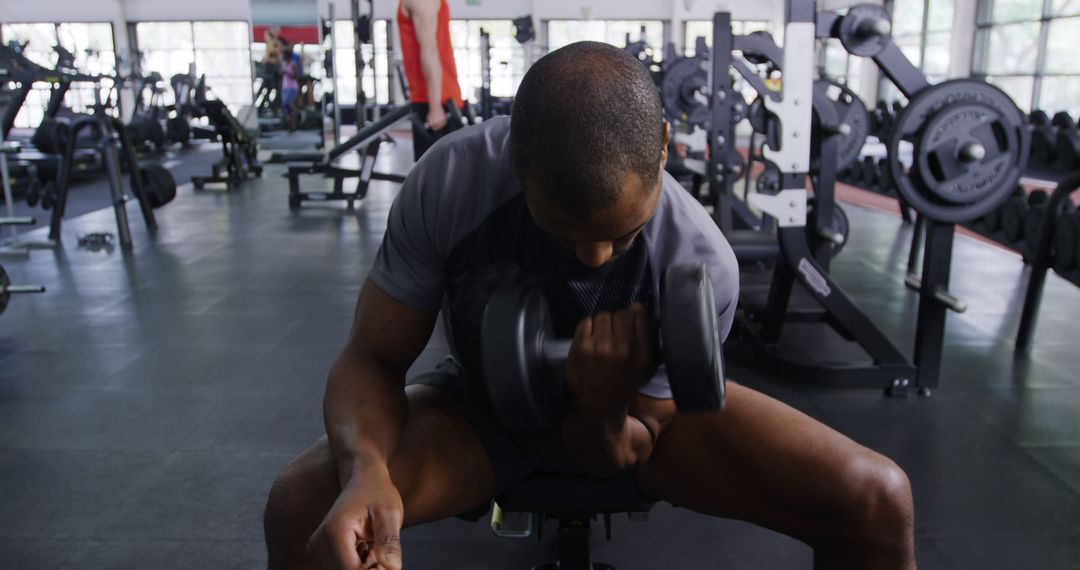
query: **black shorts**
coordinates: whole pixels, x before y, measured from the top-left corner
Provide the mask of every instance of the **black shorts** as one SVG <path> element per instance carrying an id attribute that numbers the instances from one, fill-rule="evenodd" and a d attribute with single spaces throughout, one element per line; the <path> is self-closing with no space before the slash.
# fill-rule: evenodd
<path id="1" fill-rule="evenodd" d="M 526 437 L 514 436 L 500 425 L 494 415 L 482 387 L 470 379 L 458 362 L 452 357 L 448 357 L 433 370 L 411 379 L 408 383 L 432 386 L 442 391 L 454 401 L 469 423 L 484 447 L 495 474 L 497 496 L 534 472 L 573 475 L 583 474 L 566 453 L 559 434 L 555 432 Z"/>

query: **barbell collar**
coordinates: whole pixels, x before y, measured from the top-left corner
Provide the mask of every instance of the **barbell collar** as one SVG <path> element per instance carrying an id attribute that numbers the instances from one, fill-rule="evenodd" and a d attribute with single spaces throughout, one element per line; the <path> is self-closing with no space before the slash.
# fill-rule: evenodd
<path id="1" fill-rule="evenodd" d="M 962 162 L 971 163 L 981 161 L 986 155 L 986 149 L 984 145 L 974 142 L 963 144 L 959 150 L 959 157 Z"/>
<path id="2" fill-rule="evenodd" d="M 891 24 L 887 19 L 877 18 L 873 18 L 861 23 L 856 30 L 856 35 L 862 39 L 868 39 L 876 37 L 884 37 L 891 34 Z"/>

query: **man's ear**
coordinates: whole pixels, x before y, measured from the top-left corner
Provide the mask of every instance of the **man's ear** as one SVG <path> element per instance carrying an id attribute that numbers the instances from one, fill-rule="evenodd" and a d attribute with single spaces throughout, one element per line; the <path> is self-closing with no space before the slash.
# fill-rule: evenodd
<path id="1" fill-rule="evenodd" d="M 664 126 L 663 142 L 661 152 L 661 160 L 660 169 L 664 171 L 668 158 L 668 150 L 671 139 L 671 126 L 669 122 L 665 121 Z"/>

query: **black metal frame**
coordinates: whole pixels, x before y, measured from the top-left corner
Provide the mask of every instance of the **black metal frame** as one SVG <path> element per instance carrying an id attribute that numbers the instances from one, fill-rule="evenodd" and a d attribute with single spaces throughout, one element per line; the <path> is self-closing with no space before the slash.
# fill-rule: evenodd
<path id="1" fill-rule="evenodd" d="M 130 175 L 131 190 L 138 203 L 147 229 L 153 234 L 157 229 L 156 219 L 144 188 L 142 176 L 135 175 L 139 167 L 135 152 L 120 121 L 107 115 L 100 105 L 94 114 L 78 117 L 72 122 L 64 153 L 61 158 L 56 180 L 58 199 L 52 210 L 50 221 L 49 240 L 59 243 L 61 236 L 61 226 L 66 207 L 78 133 L 86 129 L 93 129 L 99 134 L 94 148 L 101 154 L 109 181 L 110 195 L 116 219 L 120 245 L 125 248 L 133 246 L 126 208 L 127 199 L 124 193 L 122 180 L 124 163 Z"/>
<path id="2" fill-rule="evenodd" d="M 258 147 L 256 142 L 222 102 L 214 100 L 205 102 L 204 109 L 206 116 L 215 129 L 216 137 L 222 145 L 223 158 L 213 164 L 211 176 L 196 176 L 191 179 L 195 189 L 203 189 L 206 184 L 224 184 L 227 191 L 235 189 L 251 177 L 261 177 L 262 167 L 257 158 Z"/>
<path id="3" fill-rule="evenodd" d="M 947 304 L 939 299 L 947 295 L 954 225 L 926 219 L 927 246 L 923 261 L 916 345 L 912 361 L 907 359 L 831 277 L 827 269 L 831 244 L 821 238 L 831 218 L 837 137 L 822 136 L 818 172 L 782 172 L 781 189 L 803 189 L 809 177 L 817 199 L 816 232 L 807 232 L 805 226 L 789 226 L 778 229 L 780 256 L 774 269 L 767 299 L 763 306 L 744 306 L 743 330 L 754 354 L 765 357 L 756 361 L 797 382 L 837 388 L 882 388 L 890 395 L 903 396 L 916 387 L 925 396 L 938 385 Z M 728 175 L 731 154 L 734 150 L 734 126 L 729 126 L 730 102 L 736 94 L 727 82 L 714 79 L 712 95 L 714 133 L 710 138 L 710 184 L 721 184 L 722 191 L 714 194 L 717 222 L 725 232 L 735 228 L 732 213 L 738 210 Z M 779 340 L 785 324 L 793 322 L 819 322 L 829 325 L 844 338 L 858 345 L 870 358 L 870 364 L 827 363 L 782 349 Z M 920 71 L 905 58 L 897 45 L 889 40 L 884 50 L 872 58 L 882 71 L 909 98 L 930 85 Z M 730 64 L 754 85 L 753 74 L 745 65 L 732 65 L 730 48 L 739 46 L 739 39 L 732 37 L 729 14 L 717 14 L 714 18 L 713 78 L 726 78 Z M 807 0 L 787 0 L 788 22 L 814 22 L 818 39 L 838 37 L 843 16 L 835 13 L 816 14 L 814 1 Z M 820 306 L 820 310 L 793 309 L 791 304 L 796 282 Z M 823 124 L 838 120 L 830 114 L 831 105 L 814 104 Z M 782 70 L 782 59 L 772 63 Z M 825 93 L 815 93 L 816 104 Z M 758 47 L 757 53 L 770 54 Z M 740 357 L 738 349 L 731 356 Z"/>
<path id="4" fill-rule="evenodd" d="M 298 210 L 305 201 L 346 201 L 349 208 L 353 207 L 355 201 L 365 198 L 371 180 L 382 180 L 400 183 L 405 181 L 405 176 L 374 171 L 374 165 L 382 143 L 388 141 L 386 131 L 400 120 L 410 117 L 413 112 L 412 107 L 405 105 L 393 110 L 361 129 L 354 135 L 328 152 L 323 158 L 310 161 L 289 162 L 287 175 L 289 182 L 289 210 Z M 320 175 L 334 180 L 333 192 L 308 192 L 300 190 L 300 175 Z M 337 159 L 365 144 L 361 152 L 360 168 L 347 168 L 335 163 Z M 344 181 L 348 178 L 358 178 L 356 190 L 352 192 L 344 192 Z"/>

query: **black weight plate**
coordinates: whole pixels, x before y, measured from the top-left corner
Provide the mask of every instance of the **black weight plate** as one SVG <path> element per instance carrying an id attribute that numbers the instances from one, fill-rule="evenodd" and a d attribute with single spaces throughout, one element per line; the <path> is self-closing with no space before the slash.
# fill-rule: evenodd
<path id="1" fill-rule="evenodd" d="M 488 300 L 482 317 L 481 336 L 481 361 L 484 381 L 494 414 L 503 425 L 515 433 L 526 433 L 548 430 L 554 427 L 556 404 L 560 398 L 557 386 L 561 386 L 561 379 L 552 379 L 541 358 L 541 343 L 546 338 L 553 338 L 549 312 L 546 301 L 540 292 L 517 287 L 498 289 Z"/>
<path id="2" fill-rule="evenodd" d="M 12 283 L 2 265 L 0 265 L 0 315 L 4 312 L 10 300 L 11 295 L 8 289 Z"/>
<path id="3" fill-rule="evenodd" d="M 1033 110 L 1029 115 L 1029 120 L 1030 124 L 1037 126 L 1050 125 L 1050 119 L 1046 112 L 1041 110 Z"/>
<path id="4" fill-rule="evenodd" d="M 992 210 L 983 216 L 982 219 L 983 224 L 986 229 L 991 232 L 995 232 L 1001 229 L 1001 213 L 1002 209 L 1000 206 L 999 208 Z"/>
<path id="5" fill-rule="evenodd" d="M 176 182 L 169 170 L 160 165 L 154 164 L 148 164 L 140 167 L 142 177 L 143 189 L 146 193 L 148 201 L 153 208 L 159 208 L 171 202 L 176 196 Z"/>
<path id="6" fill-rule="evenodd" d="M 660 326 L 662 347 L 667 375 L 678 409 L 685 412 L 702 411 L 714 411 L 722 408 L 725 401 L 725 387 L 719 326 L 713 288 L 706 264 L 673 264 L 665 270 L 662 282 Z"/>
<path id="7" fill-rule="evenodd" d="M 702 92 L 707 88 L 708 75 L 707 70 L 707 60 L 701 57 L 677 58 L 671 65 L 666 67 L 661 86 L 661 95 L 665 112 L 669 121 L 695 126 L 705 126 L 709 120 L 709 108 L 706 95 Z M 698 98 L 698 93 L 702 93 L 703 99 Z"/>
<path id="8" fill-rule="evenodd" d="M 836 135 L 840 137 L 836 161 L 836 170 L 841 171 L 858 159 L 870 130 L 868 113 L 865 105 L 859 97 L 845 85 L 829 80 L 818 80 L 819 84 L 826 86 L 824 91 L 835 108 L 840 123 L 849 126 L 850 132 L 846 135 Z M 814 144 L 811 148 L 812 160 L 817 160 L 818 145 Z M 813 127 L 815 131 L 819 130 L 819 122 L 815 112 Z M 811 135 L 815 141 L 820 140 L 820 133 L 815 132 Z"/>
<path id="9" fill-rule="evenodd" d="M 839 38 L 842 44 L 849 53 L 861 57 L 872 57 L 877 55 L 890 43 L 891 35 L 866 34 L 862 32 L 864 26 L 872 24 L 874 20 L 884 20 L 886 24 L 890 22 L 890 15 L 883 7 L 869 4 L 859 4 L 851 7 L 841 21 L 839 33 Z"/>
<path id="10" fill-rule="evenodd" d="M 1074 211 L 1065 211 L 1058 219 L 1055 227 L 1053 260 L 1055 269 L 1061 272 L 1069 271 L 1077 266 L 1077 255 L 1080 250 L 1077 243 L 1080 238 L 1080 212 Z"/>
<path id="11" fill-rule="evenodd" d="M 921 214 L 940 221 L 958 223 L 981 217 L 1004 201 L 1018 181 L 1022 170 L 1026 166 L 1030 142 L 1024 115 L 1002 90 L 986 83 L 970 79 L 956 79 L 926 88 L 914 96 L 898 117 L 887 146 L 892 179 L 899 194 Z M 968 164 L 958 160 L 959 150 L 973 142 L 982 143 L 985 156 Z M 901 146 L 905 141 L 914 144 L 914 166 L 910 174 L 901 161 Z"/>

